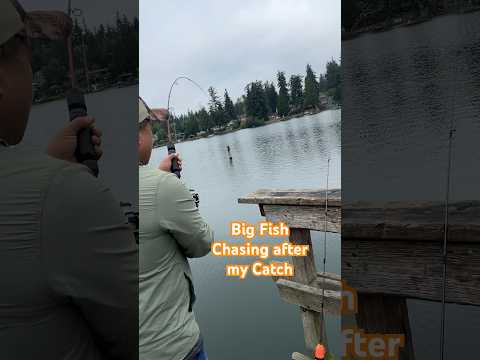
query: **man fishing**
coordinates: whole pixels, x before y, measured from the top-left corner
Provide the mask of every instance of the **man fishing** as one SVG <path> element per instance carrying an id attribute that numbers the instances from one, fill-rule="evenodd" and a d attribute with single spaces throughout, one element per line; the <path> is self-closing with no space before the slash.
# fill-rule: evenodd
<path id="1" fill-rule="evenodd" d="M 177 167 L 181 170 L 181 162 L 177 154 L 171 154 L 162 161 L 158 169 L 148 165 L 152 151 L 153 144 L 152 121 L 158 119 L 139 98 L 139 133 L 138 137 L 139 157 L 139 206 L 140 216 L 139 239 L 140 258 L 139 263 L 139 352 L 141 360 L 156 360 L 160 359 L 179 360 L 207 360 L 199 328 L 193 312 L 195 296 L 191 272 L 187 258 L 203 257 L 210 252 L 210 245 L 213 240 L 213 232 L 200 215 L 190 192 L 172 171 L 172 160 L 177 159 Z"/>
<path id="2" fill-rule="evenodd" d="M 0 359 L 11 360 L 47 359 L 52 360 L 132 360 L 138 357 L 138 253 L 132 231 L 125 223 L 123 215 L 110 190 L 94 177 L 86 166 L 76 163 L 75 153 L 78 131 L 94 126 L 94 118 L 81 117 L 74 120 L 51 141 L 46 154 L 28 149 L 20 143 L 24 135 L 32 103 L 32 79 L 30 37 L 39 37 L 46 39 L 70 36 L 71 20 L 66 14 L 45 12 L 26 13 L 15 0 L 0 0 L 0 262 Z M 93 130 L 91 140 L 94 145 L 97 156 L 101 155 L 99 130 Z"/>

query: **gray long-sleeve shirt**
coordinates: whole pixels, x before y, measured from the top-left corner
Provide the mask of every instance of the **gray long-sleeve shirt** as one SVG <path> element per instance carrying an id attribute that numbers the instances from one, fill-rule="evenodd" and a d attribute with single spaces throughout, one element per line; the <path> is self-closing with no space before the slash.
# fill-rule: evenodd
<path id="1" fill-rule="evenodd" d="M 182 182 L 174 175 L 148 166 L 142 166 L 139 170 L 139 204 L 140 218 L 139 241 L 139 347 L 140 360 L 183 360 L 197 342 L 200 332 L 192 310 L 194 296 L 191 271 L 186 257 L 200 257 L 208 254 L 214 233 L 202 218 L 192 199 L 192 195 Z"/>
<path id="2" fill-rule="evenodd" d="M 0 148 L 0 360 L 27 360 L 36 359 L 65 360 L 136 359 L 138 342 L 138 252 L 132 232 L 126 225 L 118 203 L 107 188 L 90 174 L 84 166 L 61 161 L 17 147 Z"/>

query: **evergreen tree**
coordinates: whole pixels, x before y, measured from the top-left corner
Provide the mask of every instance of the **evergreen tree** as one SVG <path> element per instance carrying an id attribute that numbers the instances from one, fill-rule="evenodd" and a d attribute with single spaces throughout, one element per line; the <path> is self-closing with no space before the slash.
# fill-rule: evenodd
<path id="1" fill-rule="evenodd" d="M 243 94 L 240 98 L 239 97 L 235 103 L 235 109 L 237 116 L 240 116 L 245 115 L 245 97 Z"/>
<path id="2" fill-rule="evenodd" d="M 307 64 L 306 69 L 305 85 L 304 98 L 304 108 L 319 108 L 319 85 L 316 79 L 316 75 L 309 64 Z"/>
<path id="3" fill-rule="evenodd" d="M 215 126 L 221 126 L 225 124 L 225 119 L 223 107 L 221 101 L 220 101 L 215 89 L 213 87 L 209 87 L 208 92 L 210 97 L 209 108 L 209 112 L 210 118 Z"/>
<path id="4" fill-rule="evenodd" d="M 289 95 L 288 91 L 287 84 L 284 72 L 279 71 L 277 74 L 277 78 L 279 91 L 277 103 L 277 111 L 278 115 L 283 117 L 284 116 L 288 115 L 290 110 L 289 103 Z"/>
<path id="5" fill-rule="evenodd" d="M 320 74 L 319 79 L 319 92 L 323 92 L 327 91 L 327 83 L 326 76 L 324 74 Z"/>
<path id="6" fill-rule="evenodd" d="M 226 120 L 229 121 L 237 119 L 237 115 L 236 112 L 235 107 L 232 100 L 230 98 L 226 89 L 225 88 L 224 99 L 224 108 Z"/>
<path id="7" fill-rule="evenodd" d="M 303 95 L 302 79 L 300 75 L 291 75 L 290 80 L 290 102 L 292 111 L 296 112 L 300 112 L 303 111 L 304 98 Z"/>
<path id="8" fill-rule="evenodd" d="M 327 89 L 330 89 L 335 88 L 340 84 L 341 78 L 341 70 L 340 65 L 333 59 L 327 63 L 326 67 L 326 71 Z"/>
<path id="9" fill-rule="evenodd" d="M 198 111 L 198 119 L 200 130 L 208 132 L 213 127 L 213 123 L 210 118 L 208 111 L 203 107 Z"/>
<path id="10" fill-rule="evenodd" d="M 265 94 L 263 85 L 261 81 L 255 81 L 246 86 L 246 110 L 247 116 L 253 119 L 260 120 L 264 120 L 268 118 L 268 108 Z"/>
<path id="11" fill-rule="evenodd" d="M 157 139 L 156 140 L 155 145 L 159 145 L 162 141 L 166 141 L 167 137 L 167 132 L 164 124 L 162 124 L 158 122 L 153 122 L 152 125 L 152 130 L 154 134 L 155 134 Z"/>
<path id="12" fill-rule="evenodd" d="M 277 101 L 278 95 L 276 91 L 275 86 L 271 83 L 266 82 L 265 85 L 265 93 L 267 100 L 267 104 L 269 109 L 269 113 L 274 115 L 277 111 Z"/>
<path id="13" fill-rule="evenodd" d="M 193 114 L 189 114 L 189 116 L 187 116 L 187 120 L 185 122 L 185 137 L 189 137 L 191 135 L 196 135 L 199 131 L 199 127 L 196 119 L 194 115 L 193 117 Z"/>

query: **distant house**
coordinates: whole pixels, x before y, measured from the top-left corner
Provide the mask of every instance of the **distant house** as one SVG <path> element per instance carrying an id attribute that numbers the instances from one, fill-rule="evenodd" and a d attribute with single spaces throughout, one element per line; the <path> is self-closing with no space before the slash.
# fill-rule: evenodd
<path id="1" fill-rule="evenodd" d="M 107 87 L 108 84 L 110 80 L 111 75 L 110 74 L 108 68 L 100 68 L 102 69 L 98 69 L 91 71 L 89 71 L 89 75 L 92 88 L 94 91 L 98 91 L 102 90 Z"/>
<path id="2" fill-rule="evenodd" d="M 242 127 L 245 127 L 248 119 L 247 120 L 247 116 L 243 115 L 244 116 L 240 116 L 240 123 Z"/>
<path id="3" fill-rule="evenodd" d="M 328 109 L 334 107 L 335 105 L 335 104 L 332 98 L 329 96 L 323 93 L 322 92 L 319 96 L 320 108 Z"/>
<path id="4" fill-rule="evenodd" d="M 167 109 L 163 108 L 155 108 L 157 109 L 152 109 L 152 111 L 160 121 L 166 121 L 167 119 L 168 112 Z"/>

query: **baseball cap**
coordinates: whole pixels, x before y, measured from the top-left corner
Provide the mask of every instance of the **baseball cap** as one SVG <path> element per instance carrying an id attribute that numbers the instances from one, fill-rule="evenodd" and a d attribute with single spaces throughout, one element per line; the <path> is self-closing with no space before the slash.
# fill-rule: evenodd
<path id="1" fill-rule="evenodd" d="M 139 115 L 138 122 L 139 124 L 146 120 L 151 121 L 161 121 L 155 113 L 156 112 L 152 111 L 141 97 L 139 97 Z"/>
<path id="2" fill-rule="evenodd" d="M 0 45 L 5 44 L 8 40 L 21 31 L 25 31 L 26 35 L 33 39 L 38 39 L 59 40 L 68 38 L 71 34 L 73 26 L 72 20 L 65 12 L 59 11 L 36 11 L 26 12 L 17 0 L 0 0 Z"/>
<path id="3" fill-rule="evenodd" d="M 151 120 L 152 117 L 150 112 L 144 101 L 139 97 L 138 101 L 139 105 L 139 113 L 138 122 L 139 124 L 146 120 Z"/>

